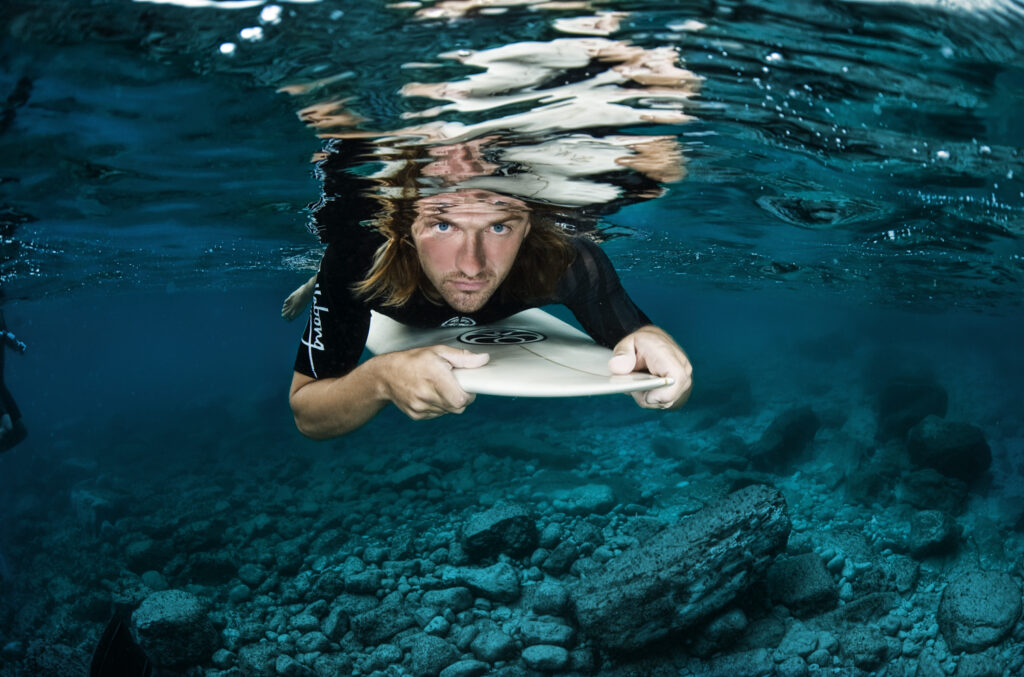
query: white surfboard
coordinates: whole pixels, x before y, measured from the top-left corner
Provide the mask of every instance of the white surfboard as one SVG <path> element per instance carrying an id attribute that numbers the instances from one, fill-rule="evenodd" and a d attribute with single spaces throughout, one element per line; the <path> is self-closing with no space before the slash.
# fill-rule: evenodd
<path id="1" fill-rule="evenodd" d="M 480 368 L 454 370 L 455 377 L 466 392 L 491 395 L 534 397 L 560 397 L 623 393 L 648 390 L 672 384 L 672 379 L 639 372 L 627 375 L 613 375 L 607 368 L 612 351 L 597 344 L 583 332 L 535 307 L 493 324 L 425 329 L 409 327 L 377 312 L 372 313 L 367 347 L 374 355 L 439 344 L 491 354 L 489 362 Z"/>

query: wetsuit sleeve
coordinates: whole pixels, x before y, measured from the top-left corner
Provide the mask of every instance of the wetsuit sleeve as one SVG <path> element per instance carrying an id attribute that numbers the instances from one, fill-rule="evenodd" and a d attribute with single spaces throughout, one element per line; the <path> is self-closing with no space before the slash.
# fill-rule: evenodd
<path id="1" fill-rule="evenodd" d="M 316 379 L 342 376 L 355 368 L 364 348 L 370 324 L 370 308 L 356 299 L 350 289 L 353 279 L 353 265 L 342 253 L 340 245 L 330 245 L 325 253 L 318 275 L 309 317 L 298 349 L 294 370 Z"/>
<path id="2" fill-rule="evenodd" d="M 586 238 L 578 237 L 573 240 L 577 256 L 558 285 L 559 302 L 567 306 L 587 333 L 598 343 L 610 348 L 627 335 L 641 327 L 652 323 L 627 294 L 609 258 L 597 244 Z"/>

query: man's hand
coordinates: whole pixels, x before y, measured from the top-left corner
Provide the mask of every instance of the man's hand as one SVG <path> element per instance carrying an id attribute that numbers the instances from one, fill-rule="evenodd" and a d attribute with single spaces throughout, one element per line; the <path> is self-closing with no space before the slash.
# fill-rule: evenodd
<path id="1" fill-rule="evenodd" d="M 442 345 L 438 345 L 386 354 L 379 356 L 382 379 L 383 396 L 414 420 L 434 418 L 449 413 L 461 414 L 469 404 L 474 401 L 476 395 L 465 393 L 451 371 L 455 368 L 474 368 L 482 366 L 489 361 L 488 353 L 475 353 Z"/>
<path id="2" fill-rule="evenodd" d="M 631 393 L 641 407 L 651 409 L 678 409 L 684 405 L 692 389 L 692 367 L 687 356 L 676 342 L 665 332 L 656 326 L 650 325 L 641 328 L 623 338 L 615 347 L 613 356 L 609 361 L 609 369 L 614 374 L 628 374 L 634 371 L 646 371 L 656 376 L 673 378 L 674 384 L 643 392 Z"/>

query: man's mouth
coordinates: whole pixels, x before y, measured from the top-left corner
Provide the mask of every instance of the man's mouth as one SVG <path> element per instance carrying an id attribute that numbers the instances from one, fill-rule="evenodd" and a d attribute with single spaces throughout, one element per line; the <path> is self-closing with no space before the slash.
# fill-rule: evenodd
<path id="1" fill-rule="evenodd" d="M 462 292 L 472 292 L 481 290 L 487 286 L 487 281 L 482 279 L 478 280 L 465 280 L 457 279 L 448 281 L 449 285 Z"/>

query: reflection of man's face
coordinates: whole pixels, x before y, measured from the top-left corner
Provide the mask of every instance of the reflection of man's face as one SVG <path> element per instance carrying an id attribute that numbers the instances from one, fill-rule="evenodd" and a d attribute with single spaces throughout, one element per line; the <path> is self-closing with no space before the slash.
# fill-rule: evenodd
<path id="1" fill-rule="evenodd" d="M 530 228 L 529 210 L 522 201 L 483 190 L 466 190 L 422 198 L 417 204 L 417 216 L 410 229 L 423 271 L 448 305 L 459 312 L 472 313 L 483 307 L 510 272 L 520 247 Z"/>

